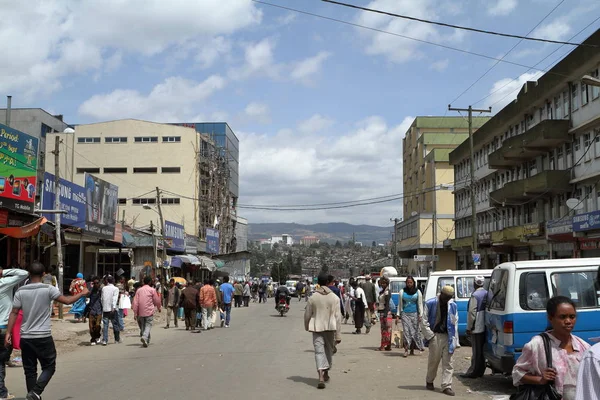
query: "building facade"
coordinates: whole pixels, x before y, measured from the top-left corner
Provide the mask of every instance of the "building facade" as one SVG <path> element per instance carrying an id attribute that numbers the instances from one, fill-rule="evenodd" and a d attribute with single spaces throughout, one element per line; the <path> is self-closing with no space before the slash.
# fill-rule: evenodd
<path id="1" fill-rule="evenodd" d="M 403 211 L 404 219 L 396 225 L 396 252 L 404 272 L 423 275 L 431 265 L 431 261 L 416 261 L 415 256 L 432 255 L 433 248 L 440 260 L 432 265 L 437 269 L 455 269 L 455 256 L 452 250 L 444 248 L 443 241 L 454 237 L 453 227 L 454 211 L 452 188 L 454 177 L 453 167 L 449 163 L 449 152 L 469 137 L 467 121 L 461 117 L 417 117 L 408 130 L 403 140 Z M 489 119 L 484 117 L 474 119 L 473 126 L 475 130 Z"/>
<path id="2" fill-rule="evenodd" d="M 473 234 L 476 233 L 476 248 L 481 260 L 481 268 L 489 268 L 506 261 L 600 255 L 597 239 L 600 235 L 600 227 L 594 222 L 600 211 L 600 86 L 587 84 L 586 75 L 598 78 L 600 54 L 595 47 L 579 46 L 535 82 L 527 82 L 521 89 L 516 98 L 479 129 L 474 136 L 474 160 L 470 159 L 469 141 L 464 142 L 450 154 L 450 163 L 454 166 L 455 196 L 455 238 L 452 242 L 452 248 L 457 251 L 459 269 L 473 268 Z M 471 190 L 474 190 L 476 202 L 476 232 L 472 230 L 471 202 Z M 600 45 L 600 29 L 583 43 Z M 470 162 L 475 166 L 475 183 L 472 189 L 470 182 Z"/>
<path id="3" fill-rule="evenodd" d="M 300 243 L 301 245 L 309 247 L 310 246 L 313 244 L 318 244 L 320 241 L 320 239 L 315 236 L 305 236 L 301 238 Z"/>

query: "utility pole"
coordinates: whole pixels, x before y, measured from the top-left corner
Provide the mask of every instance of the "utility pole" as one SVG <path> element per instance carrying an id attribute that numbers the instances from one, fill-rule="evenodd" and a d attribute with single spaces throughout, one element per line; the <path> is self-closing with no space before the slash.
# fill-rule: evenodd
<path id="1" fill-rule="evenodd" d="M 432 200 L 432 257 L 431 266 L 432 272 L 436 270 L 435 265 L 435 260 L 437 241 L 438 243 L 437 236 L 437 194 L 436 179 L 435 160 L 434 156 L 431 163 L 432 167 L 432 181 L 433 185 Z"/>
<path id="2" fill-rule="evenodd" d="M 492 109 L 490 106 L 488 109 L 473 109 L 470 104 L 467 109 L 453 108 L 449 104 L 448 109 L 449 111 L 468 112 L 468 128 L 470 151 L 470 188 L 471 204 L 472 218 L 471 222 L 472 228 L 472 254 L 476 254 L 478 250 L 477 247 L 477 217 L 475 191 L 475 173 L 474 150 L 472 123 L 472 112 L 487 113 L 491 113 Z"/>
<path id="3" fill-rule="evenodd" d="M 55 213 L 55 240 L 57 251 L 57 256 L 58 278 L 57 276 L 59 290 L 62 296 L 63 292 L 63 257 L 62 252 L 61 229 L 61 213 Z M 55 161 L 54 170 L 55 179 L 54 180 L 54 190 L 55 202 L 54 206 L 55 210 L 61 210 L 59 179 L 60 179 L 59 168 L 60 137 L 56 134 L 55 141 L 55 147 L 53 152 Z M 63 319 L 63 307 L 61 303 L 58 304 L 59 319 Z"/>
<path id="4" fill-rule="evenodd" d="M 397 271 L 397 226 L 399 221 L 398 217 L 393 219 L 389 219 L 394 222 L 394 231 L 392 235 L 392 239 L 393 241 L 392 245 L 393 257 L 393 266 Z"/>
<path id="5" fill-rule="evenodd" d="M 163 246 L 162 255 L 163 263 L 166 259 L 166 251 L 164 237 L 164 226 L 165 228 L 164 222 L 161 205 L 161 194 L 159 188 L 160 187 L 156 187 L 156 197 L 157 205 L 160 221 L 161 226 L 160 227 L 160 233 L 163 238 Z"/>
<path id="6" fill-rule="evenodd" d="M 157 245 L 155 233 L 155 230 L 152 219 L 150 222 L 150 231 L 152 234 L 152 239 L 154 258 L 155 258 L 153 264 L 154 264 L 154 268 L 156 268 L 157 252 Z"/>

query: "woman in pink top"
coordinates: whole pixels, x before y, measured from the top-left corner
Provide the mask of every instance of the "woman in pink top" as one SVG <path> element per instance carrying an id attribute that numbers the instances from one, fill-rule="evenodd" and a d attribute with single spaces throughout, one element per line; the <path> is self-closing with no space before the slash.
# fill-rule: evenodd
<path id="1" fill-rule="evenodd" d="M 516 387 L 523 384 L 542 385 L 553 381 L 556 389 L 563 396 L 563 400 L 574 400 L 579 366 L 585 352 L 590 347 L 585 341 L 571 333 L 574 328 L 577 316 L 575 303 L 569 297 L 557 296 L 550 299 L 547 304 L 547 315 L 553 330 L 547 331 L 550 341 L 553 368 L 547 368 L 543 339 L 538 335 L 526 344 L 512 372 L 513 383 Z"/>

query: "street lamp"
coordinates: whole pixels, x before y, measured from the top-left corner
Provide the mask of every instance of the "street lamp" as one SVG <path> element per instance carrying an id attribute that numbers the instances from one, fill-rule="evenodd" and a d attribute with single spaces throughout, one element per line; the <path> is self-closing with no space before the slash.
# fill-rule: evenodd
<path id="1" fill-rule="evenodd" d="M 600 87 L 600 79 L 592 77 L 593 76 L 588 75 L 584 75 L 581 79 L 581 82 L 587 85 L 591 86 Z"/>
<path id="2" fill-rule="evenodd" d="M 143 204 L 143 209 L 147 210 L 151 210 L 155 212 L 159 215 L 160 221 L 160 233 L 163 237 L 164 239 L 164 222 L 162 214 L 160 207 L 160 203 L 159 202 L 158 210 L 152 207 L 148 204 Z M 163 261 L 166 260 L 166 250 L 164 240 L 163 241 Z M 153 237 L 155 245 L 155 258 L 157 258 L 158 252 L 157 248 L 156 247 L 156 240 L 153 231 Z M 161 200 L 158 197 L 157 200 Z"/>

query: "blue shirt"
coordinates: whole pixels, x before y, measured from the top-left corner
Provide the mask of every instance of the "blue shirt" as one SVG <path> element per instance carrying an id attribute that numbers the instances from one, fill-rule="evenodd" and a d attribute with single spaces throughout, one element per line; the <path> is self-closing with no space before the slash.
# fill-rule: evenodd
<path id="1" fill-rule="evenodd" d="M 403 312 L 408 313 L 417 313 L 417 308 L 418 292 L 417 292 L 412 295 L 409 294 L 405 292 L 403 292 L 403 299 L 402 297 L 403 305 Z"/>
<path id="2" fill-rule="evenodd" d="M 232 300 L 232 297 L 235 289 L 234 288 L 231 284 L 227 282 L 220 285 L 220 290 L 223 294 L 223 303 L 227 304 L 231 304 Z"/>

